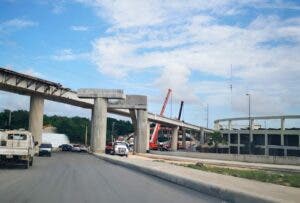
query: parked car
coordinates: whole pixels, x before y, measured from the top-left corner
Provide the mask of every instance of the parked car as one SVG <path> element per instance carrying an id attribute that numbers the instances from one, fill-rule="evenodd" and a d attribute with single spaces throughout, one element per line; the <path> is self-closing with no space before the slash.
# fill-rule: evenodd
<path id="1" fill-rule="evenodd" d="M 73 146 L 69 144 L 62 144 L 64 145 L 60 145 L 59 147 L 61 150 L 62 151 L 72 151 Z"/>
<path id="2" fill-rule="evenodd" d="M 33 165 L 33 160 L 35 153 L 35 147 L 38 143 L 34 141 L 32 134 L 30 132 L 23 130 L 13 130 L 11 131 L 6 131 L 0 132 L 0 161 L 1 165 L 4 165 L 10 163 L 19 164 L 23 164 L 26 169 Z"/>
<path id="3" fill-rule="evenodd" d="M 80 147 L 80 151 L 82 152 L 86 152 L 84 153 L 88 152 L 88 148 L 86 146 L 82 145 Z"/>
<path id="4" fill-rule="evenodd" d="M 42 143 L 39 147 L 39 156 L 43 156 L 45 155 L 51 157 L 52 151 L 52 144 L 48 143 Z"/>
<path id="5" fill-rule="evenodd" d="M 122 141 L 116 141 L 115 143 L 114 141 L 112 152 L 111 150 L 111 154 L 116 155 L 124 156 L 128 157 L 128 151 L 129 153 L 128 144 L 126 142 Z"/>
<path id="6" fill-rule="evenodd" d="M 111 153 L 113 149 L 113 143 L 112 142 L 108 142 L 105 149 L 105 153 L 107 154 L 111 154 Z"/>
<path id="7" fill-rule="evenodd" d="M 72 148 L 72 152 L 81 152 L 81 149 L 79 144 L 74 144 Z"/>

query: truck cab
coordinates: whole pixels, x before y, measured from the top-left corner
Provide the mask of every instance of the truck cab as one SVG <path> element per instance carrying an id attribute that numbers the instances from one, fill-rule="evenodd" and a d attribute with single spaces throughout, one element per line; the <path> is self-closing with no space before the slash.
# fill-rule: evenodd
<path id="1" fill-rule="evenodd" d="M 1 165 L 5 165 L 11 163 L 18 164 L 22 164 L 27 169 L 33 164 L 33 160 L 35 152 L 35 144 L 33 138 L 33 137 L 30 132 L 23 130 L 11 130 L 9 131 L 0 131 L 0 161 Z"/>

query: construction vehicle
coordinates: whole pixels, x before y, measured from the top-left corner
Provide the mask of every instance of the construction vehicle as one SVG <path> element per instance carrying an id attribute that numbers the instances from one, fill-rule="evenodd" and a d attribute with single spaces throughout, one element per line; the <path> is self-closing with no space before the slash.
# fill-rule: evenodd
<path id="1" fill-rule="evenodd" d="M 179 122 L 181 119 L 181 117 L 184 104 L 184 101 L 181 101 L 179 113 L 178 118 Z"/>
<path id="2" fill-rule="evenodd" d="M 159 131 L 161 127 L 162 126 L 158 123 L 157 123 L 150 138 L 149 147 L 150 150 L 157 150 L 158 148 L 158 137 Z M 165 111 L 166 107 L 167 104 L 172 91 L 171 89 L 168 89 L 168 92 L 163 104 L 162 108 L 160 112 L 160 116 L 164 116 L 163 115 Z"/>

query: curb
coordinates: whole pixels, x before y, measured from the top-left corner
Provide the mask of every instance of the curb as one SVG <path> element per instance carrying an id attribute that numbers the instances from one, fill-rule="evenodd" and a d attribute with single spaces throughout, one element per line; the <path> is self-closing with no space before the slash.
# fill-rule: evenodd
<path id="1" fill-rule="evenodd" d="M 259 196 L 260 194 L 255 195 L 236 190 L 236 191 L 228 189 L 218 186 L 207 183 L 176 175 L 161 171 L 149 168 L 135 164 L 111 158 L 97 154 L 93 154 L 98 158 L 108 162 L 141 172 L 177 184 L 199 192 L 231 202 L 236 202 L 251 203 L 255 202 L 258 203 L 280 202 L 275 200 L 264 196 Z"/>
<path id="2" fill-rule="evenodd" d="M 265 165 L 259 166 L 247 165 L 232 163 L 229 162 L 231 161 L 227 161 L 228 163 L 219 162 L 215 162 L 211 160 L 208 161 L 200 159 L 201 158 L 182 157 L 178 157 L 173 155 L 166 155 L 154 154 L 150 153 L 148 154 L 137 154 L 140 156 L 148 158 L 157 159 L 161 159 L 169 161 L 184 161 L 191 162 L 195 163 L 200 162 L 204 164 L 208 164 L 220 166 L 227 166 L 244 168 L 251 169 L 259 169 L 272 171 L 281 172 L 288 172 L 299 173 L 300 171 L 300 169 L 286 168 L 279 168 L 268 166 L 263 166 Z M 244 162 L 247 164 L 249 164 L 249 162 Z"/>

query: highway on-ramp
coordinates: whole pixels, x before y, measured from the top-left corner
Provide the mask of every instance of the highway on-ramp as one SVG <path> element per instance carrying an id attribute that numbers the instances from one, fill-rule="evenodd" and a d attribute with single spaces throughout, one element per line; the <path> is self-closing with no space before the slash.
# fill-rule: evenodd
<path id="1" fill-rule="evenodd" d="M 86 153 L 74 153 L 61 152 L 57 153 L 53 153 L 51 157 L 35 157 L 34 164 L 30 169 L 23 169 L 20 167 L 4 167 L 0 168 L 0 203 L 8 202 L 49 203 L 64 202 L 81 203 L 85 202 L 122 203 L 171 203 L 182 202 L 187 203 L 198 202 L 222 202 L 221 200 L 177 185 L 166 181 L 106 162 Z"/>

